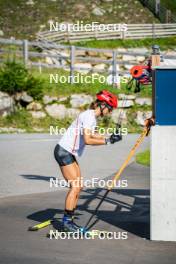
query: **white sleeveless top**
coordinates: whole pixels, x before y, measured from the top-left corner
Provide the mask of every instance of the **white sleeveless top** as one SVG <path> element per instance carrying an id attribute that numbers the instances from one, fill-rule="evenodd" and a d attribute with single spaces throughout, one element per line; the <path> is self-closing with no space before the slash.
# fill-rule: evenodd
<path id="1" fill-rule="evenodd" d="M 83 129 L 89 129 L 93 132 L 95 130 L 96 126 L 96 119 L 94 110 L 90 110 L 90 109 L 79 114 L 76 120 L 74 120 L 72 124 L 69 127 L 58 143 L 59 145 L 72 154 L 76 156 L 81 156 L 85 147 L 85 144 L 83 134 Z"/>

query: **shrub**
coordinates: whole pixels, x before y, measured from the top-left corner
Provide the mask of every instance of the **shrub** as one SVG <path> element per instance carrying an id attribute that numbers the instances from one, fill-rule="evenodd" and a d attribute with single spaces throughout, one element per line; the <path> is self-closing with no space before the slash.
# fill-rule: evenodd
<path id="1" fill-rule="evenodd" d="M 43 94 L 43 86 L 44 84 L 42 80 L 36 78 L 31 75 L 29 75 L 27 80 L 25 89 L 29 95 L 30 95 L 36 99 L 39 100 L 42 98 Z"/>
<path id="2" fill-rule="evenodd" d="M 14 61 L 7 61 L 0 69 L 0 89 L 1 91 L 9 93 L 11 95 L 17 92 L 20 92 L 24 90 L 25 88 L 28 75 L 27 69 L 24 68 L 24 66 Z"/>
<path id="3" fill-rule="evenodd" d="M 0 69 L 0 90 L 7 93 L 11 95 L 14 95 L 15 93 L 25 91 L 36 99 L 41 99 L 42 95 L 43 95 L 42 91 L 43 87 L 43 82 L 39 79 L 32 76 L 24 66 L 23 64 L 18 63 L 14 60 L 12 61 L 7 61 Z"/>

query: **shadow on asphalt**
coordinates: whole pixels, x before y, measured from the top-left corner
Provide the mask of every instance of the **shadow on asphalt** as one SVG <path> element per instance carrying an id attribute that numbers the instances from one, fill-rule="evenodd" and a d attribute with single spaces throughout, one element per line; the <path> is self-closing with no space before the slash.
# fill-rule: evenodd
<path id="1" fill-rule="evenodd" d="M 63 212 L 63 211 L 59 209 L 55 209 L 49 208 L 48 209 L 36 212 L 27 216 L 28 219 L 33 220 L 34 220 L 40 223 L 41 222 L 43 222 L 53 218 L 58 214 L 62 214 Z"/>
<path id="2" fill-rule="evenodd" d="M 150 199 L 149 194 L 150 194 L 149 190 L 141 189 L 125 189 L 127 190 L 121 189 L 123 190 L 114 190 L 105 198 L 104 202 L 106 203 L 106 208 L 102 204 L 90 226 L 91 229 L 99 220 L 101 220 L 115 226 L 134 234 L 143 238 L 150 239 Z M 85 191 L 88 195 L 81 196 L 80 199 L 84 199 L 86 200 L 83 205 L 82 205 L 77 208 L 81 211 L 86 211 L 92 214 L 94 213 L 96 206 L 91 211 L 89 205 L 93 200 L 102 198 L 106 190 L 99 189 L 93 190 L 89 189 Z M 110 206 L 114 205 L 114 210 L 106 210 L 108 207 L 108 202 Z M 130 197 L 133 198 L 133 203 L 125 201 Z M 99 201 L 97 201 L 98 206 Z"/>
<path id="3" fill-rule="evenodd" d="M 105 198 L 104 202 L 97 213 L 92 220 L 90 227 L 91 229 L 99 220 L 114 226 L 143 238 L 149 239 L 150 229 L 150 205 L 149 190 L 141 189 L 120 189 L 111 191 L 107 197 Z M 96 206 L 99 202 L 99 201 L 103 196 L 106 191 L 101 188 L 99 189 L 86 189 L 80 197 L 80 201 L 83 200 L 81 205 L 78 206 L 78 212 L 75 217 L 78 217 L 87 212 L 90 217 L 95 211 Z M 49 219 L 56 218 L 61 219 L 62 213 L 63 215 L 63 210 L 57 209 L 48 208 L 48 209 L 36 212 L 26 217 L 29 219 L 37 221 L 37 222 L 41 222 L 45 221 Z M 92 201 L 96 201 L 96 205 L 95 204 L 93 209 L 91 205 L 90 205 Z M 113 204 L 114 210 L 108 210 L 108 203 L 111 208 Z M 129 202 L 129 198 L 133 198 Z"/>
<path id="4" fill-rule="evenodd" d="M 51 176 L 47 176 L 35 175 L 28 175 L 24 174 L 26 175 L 22 174 L 24 175 L 19 175 L 26 179 L 31 180 L 35 180 L 48 181 L 49 183 L 50 179 L 56 180 L 56 177 Z"/>
<path id="5" fill-rule="evenodd" d="M 27 219 L 33 220 L 40 223 L 41 222 L 43 222 L 54 218 L 61 219 L 63 215 L 63 210 L 51 208 L 46 209 L 41 211 L 38 211 L 27 216 Z M 75 215 L 75 219 L 79 217 L 79 216 L 83 214 L 82 213 L 78 213 L 78 211 Z"/>
<path id="6" fill-rule="evenodd" d="M 142 179 L 148 179 L 149 173 L 149 168 L 140 165 L 133 163 L 126 168 L 125 173 L 125 178 L 129 180 L 129 182 L 133 182 L 134 188 L 123 188 L 113 189 L 104 200 L 104 201 L 88 227 L 93 228 L 98 221 L 102 221 L 108 224 L 134 234 L 140 237 L 148 239 L 150 238 L 150 199 L 149 182 L 145 183 Z M 77 216 L 83 214 L 88 220 L 91 215 L 94 214 L 96 207 L 99 203 L 103 196 L 106 190 L 101 188 L 97 188 L 95 189 L 91 188 L 89 189 L 85 189 L 81 192 L 80 199 L 80 204 L 82 204 L 78 206 L 78 212 Z M 36 212 L 33 214 L 28 216 L 28 218 L 39 222 L 45 221 L 54 217 L 58 218 L 63 214 L 63 210 L 49 208 L 43 211 Z M 51 177 L 47 176 L 33 175 L 20 175 L 27 179 L 32 180 L 40 180 L 49 181 Z M 113 177 L 113 173 L 112 175 L 108 176 L 105 180 L 111 179 Z"/>

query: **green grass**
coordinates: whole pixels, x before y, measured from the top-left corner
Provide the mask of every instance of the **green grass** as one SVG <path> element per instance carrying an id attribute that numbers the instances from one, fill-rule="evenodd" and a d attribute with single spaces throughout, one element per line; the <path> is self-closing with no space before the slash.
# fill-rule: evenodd
<path id="1" fill-rule="evenodd" d="M 136 156 L 136 162 L 143 165 L 148 166 L 150 165 L 150 151 L 148 150 L 145 151 L 140 153 L 139 152 Z"/>
<path id="2" fill-rule="evenodd" d="M 128 119 L 126 127 L 128 128 L 128 133 L 141 133 L 143 129 L 143 127 L 137 124 L 135 120 L 136 119 L 136 115 L 137 111 L 151 111 L 152 109 L 152 107 L 150 106 L 142 106 L 135 104 L 134 105 L 134 106 L 128 109 L 127 114 L 127 121 Z"/>
<path id="3" fill-rule="evenodd" d="M 75 93 L 82 93 L 89 94 L 94 96 L 97 92 L 103 89 L 106 89 L 112 92 L 117 95 L 120 93 L 130 94 L 134 94 L 134 92 L 132 92 L 126 89 L 126 85 L 125 84 L 121 84 L 121 89 L 114 88 L 112 85 L 102 84 L 96 80 L 95 83 L 89 84 L 84 82 L 84 83 L 73 84 L 65 83 L 49 83 L 49 78 L 51 73 L 54 74 L 58 74 L 59 76 L 63 75 L 67 77 L 69 76 L 69 72 L 59 69 L 51 69 L 43 68 L 41 73 L 36 69 L 38 68 L 32 68 L 31 71 L 34 76 L 43 80 L 44 85 L 43 90 L 44 94 L 46 94 L 54 96 L 60 96 L 60 97 L 64 96 L 68 96 Z M 152 93 L 152 89 L 151 85 L 147 85 L 149 86 L 142 86 L 141 91 L 139 94 L 142 98 L 142 96 L 151 97 Z M 90 76 L 90 74 L 87 75 Z"/>
<path id="4" fill-rule="evenodd" d="M 45 118 L 41 119 L 33 119 L 31 115 L 27 110 L 23 109 L 19 110 L 18 110 L 14 113 L 6 117 L 0 117 L 0 127 L 11 127 L 21 129 L 25 129 L 27 133 L 35 132 L 35 129 L 43 129 L 42 132 L 44 132 L 48 133 L 49 131 L 50 126 L 59 127 L 57 128 L 65 127 L 67 128 L 71 123 L 72 120 L 68 118 L 67 119 L 59 120 L 53 118 L 48 116 L 48 114 Z"/>
<path id="5" fill-rule="evenodd" d="M 170 37 L 166 38 L 162 38 L 154 39 L 150 38 L 135 40 L 131 39 L 121 40 L 122 39 L 114 40 L 94 40 L 78 42 L 74 43 L 74 45 L 78 46 L 94 48 L 105 48 L 110 49 L 121 48 L 140 48 L 142 47 L 151 48 L 152 45 L 155 44 L 159 45 L 161 49 L 174 49 L 176 45 L 176 37 Z"/>
<path id="6" fill-rule="evenodd" d="M 28 71 L 30 71 L 35 78 L 42 80 L 43 90 L 43 94 L 47 94 L 51 96 L 63 97 L 64 96 L 70 97 L 73 93 L 82 93 L 89 94 L 95 97 L 95 94 L 99 91 L 103 89 L 107 89 L 115 94 L 123 93 L 128 94 L 133 94 L 133 92 L 127 90 L 124 84 L 121 85 L 121 90 L 108 85 L 101 84 L 98 82 L 91 84 L 82 83 L 84 84 L 74 84 L 72 85 L 67 83 L 49 84 L 49 74 L 52 73 L 54 74 L 57 73 L 60 75 L 64 75 L 68 76 L 70 73 L 63 70 L 51 69 L 53 70 L 44 68 L 41 74 L 35 67 Z M 24 129 L 28 132 L 35 132 L 36 128 L 38 129 L 42 128 L 44 132 L 48 132 L 51 125 L 54 126 L 67 127 L 71 123 L 72 119 L 57 120 L 52 118 L 47 115 L 44 119 L 33 119 L 31 115 L 28 111 L 23 108 L 20 111 L 19 107 L 16 112 L 6 117 L 0 117 L 0 127 L 10 127 Z M 146 111 L 151 110 L 151 107 L 147 106 L 142 107 L 135 105 L 127 111 L 128 121 L 127 126 L 129 133 L 141 133 L 142 127 L 138 126 L 135 121 L 135 113 L 139 110 Z M 138 94 L 140 97 L 144 96 L 151 97 L 152 90 L 151 86 L 143 86 L 140 93 Z M 110 118 L 105 118 L 99 121 L 99 126 L 106 127 L 114 127 L 115 125 Z M 67 107 L 71 107 L 69 99 L 68 99 L 61 103 Z M 88 105 L 80 108 L 81 111 L 87 109 Z M 43 102 L 40 99 L 39 102 Z"/>
<path id="7" fill-rule="evenodd" d="M 21 38 L 34 39 L 36 34 L 40 29 L 40 25 L 44 26 L 43 30 L 49 30 L 49 25 L 48 21 L 51 20 L 61 22 L 66 21 L 71 23 L 75 23 L 78 21 L 83 21 L 85 25 L 85 23 L 89 23 L 93 21 L 96 21 L 100 23 L 138 23 L 159 22 L 154 16 L 148 9 L 143 7 L 140 1 L 128 0 L 114 0 L 111 2 L 99 1 L 89 0 L 91 1 L 83 0 L 66 0 L 68 1 L 58 0 L 54 1 L 48 0 L 35 0 L 33 5 L 26 5 L 27 0 L 0 0 L 0 27 L 3 31 L 5 37 L 9 37 L 13 36 L 17 38 Z M 95 16 L 92 12 L 93 6 L 97 6 L 105 10 L 104 16 Z"/>
<path id="8" fill-rule="evenodd" d="M 49 75 L 52 71 L 52 73 L 64 74 L 69 75 L 69 73 L 62 70 L 56 70 L 43 69 L 41 75 L 35 67 L 31 71 L 34 77 L 42 79 L 44 84 L 43 93 L 52 96 L 62 97 L 63 96 L 70 96 L 75 93 L 82 93 L 89 94 L 93 96 L 102 89 L 107 89 L 112 92 L 118 95 L 119 93 L 134 94 L 130 91 L 126 90 L 125 86 L 123 83 L 121 90 L 108 85 L 103 85 L 99 83 L 89 84 L 77 84 L 71 85 L 67 83 L 61 84 L 49 84 Z M 71 123 L 72 119 L 57 120 L 52 118 L 48 116 L 43 119 L 33 119 L 30 113 L 24 109 L 18 110 L 13 114 L 4 118 L 0 116 L 0 127 L 11 127 L 24 129 L 28 132 L 35 132 L 35 128 L 41 128 L 44 130 L 41 132 L 48 132 L 50 125 L 55 126 L 63 127 L 67 127 Z M 126 126 L 129 133 L 141 133 L 142 127 L 136 124 L 135 119 L 135 114 L 138 110 L 142 110 L 147 111 L 152 109 L 148 106 L 139 106 L 135 105 L 129 109 L 127 114 L 128 118 L 128 122 Z M 110 118 L 104 118 L 99 121 L 99 126 L 104 127 L 114 127 L 115 125 Z M 143 86 L 141 91 L 138 95 L 142 97 L 143 96 L 151 97 L 152 90 L 150 86 Z M 72 107 L 67 99 L 61 103 L 68 107 Z M 83 107 L 79 110 L 85 110 L 88 106 Z"/>
<path id="9" fill-rule="evenodd" d="M 28 132 L 30 133 L 32 132 L 36 132 L 36 129 L 42 129 L 42 133 L 43 132 L 49 133 L 49 127 L 52 126 L 60 128 L 63 127 L 67 128 L 71 123 L 73 120 L 69 118 L 67 118 L 60 120 L 55 119 L 47 115 L 45 118 L 41 119 L 36 119 L 32 118 L 31 114 L 24 108 L 21 108 L 23 109 L 18 110 L 10 115 L 9 115 L 5 117 L 0 117 L 0 127 L 10 127 L 24 129 Z M 134 106 L 130 108 L 127 112 L 128 121 L 126 125 L 122 125 L 128 129 L 128 133 L 141 133 L 143 128 L 135 123 L 136 113 L 138 110 L 145 111 L 151 110 L 151 107 L 147 106 L 144 107 L 135 105 Z M 111 127 L 115 127 L 115 124 L 109 116 L 106 117 L 98 119 L 98 123 L 99 127 L 105 127 L 103 128 Z M 82 111 L 88 108 L 90 106 L 86 106 L 81 109 Z"/>

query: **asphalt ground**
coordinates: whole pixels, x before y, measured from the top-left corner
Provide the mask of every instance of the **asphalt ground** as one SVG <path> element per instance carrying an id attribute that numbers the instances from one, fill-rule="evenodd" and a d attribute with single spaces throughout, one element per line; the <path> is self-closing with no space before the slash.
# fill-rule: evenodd
<path id="1" fill-rule="evenodd" d="M 55 146 L 59 140 L 59 136 L 43 134 L 28 134 L 18 135 L 12 134 L 14 135 L 0 135 L 0 197 L 4 197 L 18 195 L 55 191 L 55 188 L 50 188 L 50 179 L 53 178 L 63 179 L 59 168 L 54 158 L 53 152 Z M 100 179 L 104 178 L 118 170 L 120 166 L 125 159 L 130 149 L 134 144 L 139 135 L 129 135 L 124 137 L 123 141 L 110 146 L 87 146 L 84 155 L 78 160 L 81 168 L 82 176 L 85 179 L 89 179 L 97 177 Z M 138 151 L 141 151 L 149 147 L 149 138 L 146 138 Z"/>
<path id="2" fill-rule="evenodd" d="M 116 239 L 111 239 L 95 237 L 95 239 L 77 239 L 48 238 L 47 234 L 51 231 L 55 232 L 57 227 L 54 225 L 35 232 L 28 231 L 28 227 L 52 218 L 61 218 L 63 213 L 64 205 L 64 199 L 68 188 L 61 188 L 50 191 L 48 184 L 49 178 L 54 175 L 57 166 L 49 154 L 56 142 L 55 138 L 46 142 L 46 136 L 31 136 L 31 141 L 28 135 L 21 137 L 16 136 L 8 137 L 4 137 L 9 140 L 1 140 L 0 145 L 4 147 L 4 153 L 10 157 L 1 156 L 1 179 L 4 177 L 11 177 L 10 185 L 6 186 L 8 178 L 1 182 L 1 192 L 2 196 L 0 200 L 0 261 L 2 264 L 55 263 L 61 264 L 70 263 L 74 264 L 79 263 L 103 263 L 136 264 L 140 263 L 149 264 L 175 264 L 176 254 L 176 243 L 170 242 L 162 242 L 150 241 L 150 168 L 131 162 L 124 172 L 121 179 L 127 181 L 127 187 L 114 189 L 105 200 L 93 220 L 91 229 L 105 230 L 109 232 L 116 232 Z M 128 153 L 129 149 L 133 144 L 136 136 L 128 139 L 107 149 L 104 146 L 101 150 L 101 155 L 98 155 L 100 149 L 97 147 L 95 152 L 91 147 L 87 149 L 84 159 L 80 160 L 81 166 L 86 173 L 84 174 L 94 175 L 106 180 L 111 179 L 120 164 L 124 159 L 124 154 Z M 77 211 L 76 212 L 77 219 L 76 220 L 77 224 L 84 226 L 94 211 L 98 203 L 106 190 L 99 188 L 84 188 L 81 194 Z M 143 149 L 149 146 L 148 138 L 143 145 Z M 37 144 L 31 143 L 34 139 L 40 139 Z M 32 177 L 21 177 L 21 174 L 28 175 L 32 175 Z M 90 165 L 91 160 L 96 165 L 95 168 Z M 19 190 L 22 183 L 23 191 Z M 32 191 L 32 186 L 35 186 L 33 194 Z M 110 154 L 105 156 L 106 150 Z M 111 164 L 106 165 L 110 159 Z M 7 196 L 4 189 L 8 190 Z M 84 164 L 88 170 L 85 170 Z"/>

